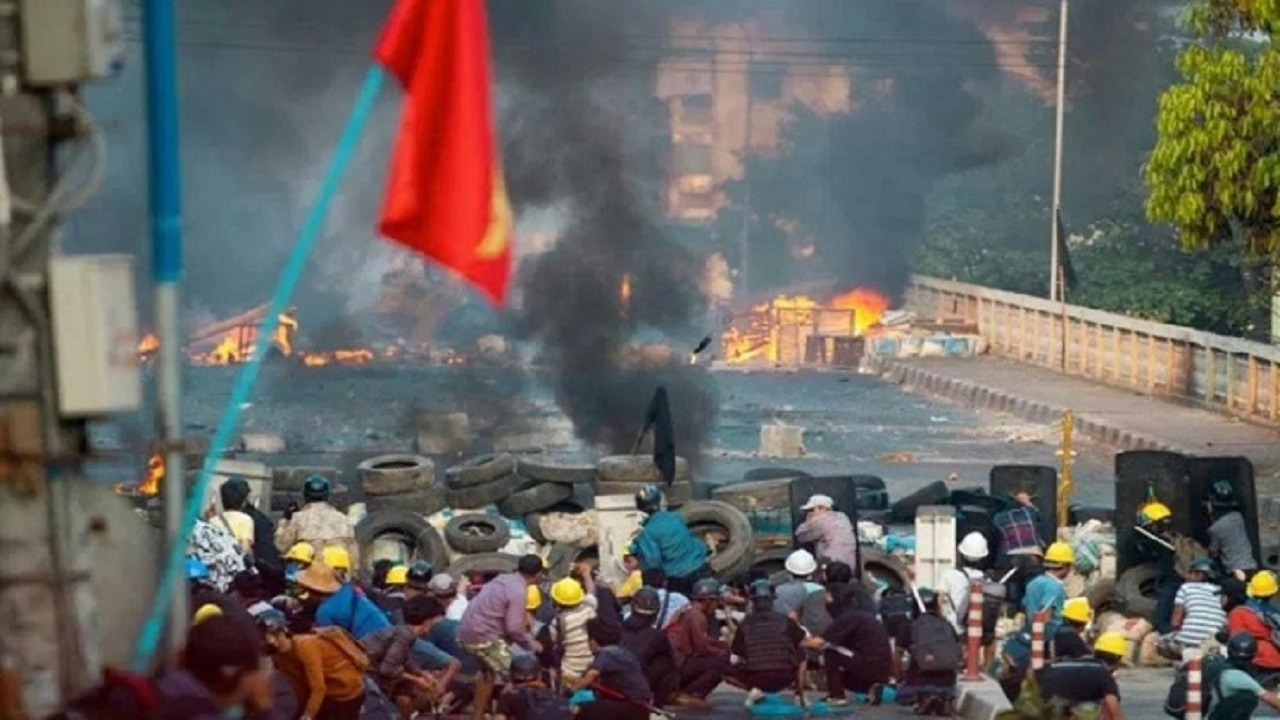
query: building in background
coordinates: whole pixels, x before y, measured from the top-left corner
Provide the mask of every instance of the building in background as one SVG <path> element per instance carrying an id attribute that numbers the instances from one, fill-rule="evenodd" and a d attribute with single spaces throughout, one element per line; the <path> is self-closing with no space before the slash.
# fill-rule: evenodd
<path id="1" fill-rule="evenodd" d="M 697 21 L 673 21 L 664 57 L 658 67 L 655 92 L 669 110 L 672 143 L 671 166 L 665 196 L 666 215 L 675 222 L 710 223 L 724 202 L 723 183 L 742 178 L 744 156 L 748 151 L 767 154 L 779 151 L 779 137 L 790 108 L 800 102 L 821 115 L 851 110 L 851 76 L 846 66 L 823 59 L 821 50 L 793 40 L 797 34 L 778 21 L 764 16 L 747 22 L 711 25 Z"/>

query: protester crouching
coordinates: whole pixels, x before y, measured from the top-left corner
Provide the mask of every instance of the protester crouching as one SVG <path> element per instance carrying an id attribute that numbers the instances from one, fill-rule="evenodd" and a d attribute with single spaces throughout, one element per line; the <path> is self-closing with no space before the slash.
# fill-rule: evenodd
<path id="1" fill-rule="evenodd" d="M 691 533 L 682 515 L 666 508 L 661 490 L 654 484 L 640 489 L 635 498 L 637 509 L 647 516 L 642 520 L 640 531 L 631 544 L 630 551 L 637 559 L 641 570 L 660 569 L 666 577 L 666 587 L 672 591 L 688 594 L 697 580 L 709 577 L 711 573 L 707 563 L 707 546 Z"/>
<path id="2" fill-rule="evenodd" d="M 480 720 L 488 712 L 495 684 L 506 676 L 511 663 L 510 643 L 536 655 L 542 650 L 541 645 L 532 637 L 526 624 L 526 605 L 529 587 L 539 584 L 543 574 L 543 560 L 536 555 L 525 555 L 518 561 L 517 572 L 503 574 L 486 583 L 469 603 L 458 626 L 458 638 L 464 649 L 479 661 L 480 673 L 477 678 L 473 706 L 473 718 Z"/>
<path id="3" fill-rule="evenodd" d="M 583 676 L 573 685 L 572 690 L 592 690 L 595 700 L 577 706 L 575 716 L 579 720 L 649 720 L 652 697 L 643 669 L 635 655 L 618 645 L 620 634 L 618 629 L 597 618 L 587 622 L 587 631 L 591 650 L 594 657 Z"/>
<path id="4" fill-rule="evenodd" d="M 706 696 L 722 682 L 729 669 L 729 649 L 726 643 L 711 637 L 709 631 L 709 620 L 720 604 L 721 585 L 718 581 L 709 578 L 698 581 L 693 587 L 691 605 L 679 613 L 665 631 L 680 667 L 681 689 L 674 699 L 675 705 L 693 708 L 708 708 Z"/>
<path id="5" fill-rule="evenodd" d="M 287 679 L 299 707 L 299 718 L 311 720 L 358 720 L 365 698 L 364 673 L 368 664 L 367 654 L 345 632 L 337 628 L 319 628 L 313 633 L 295 635 L 290 631 L 286 617 L 277 611 L 269 610 L 258 616 L 257 622 L 274 667 Z"/>
<path id="6" fill-rule="evenodd" d="M 393 701 L 404 720 L 411 718 L 415 712 L 427 709 L 429 704 L 443 696 L 444 686 L 457 670 L 456 662 L 449 667 L 449 672 L 442 682 L 414 664 L 414 646 L 429 629 L 432 618 L 429 603 L 436 603 L 432 598 L 415 598 L 405 602 L 403 610 L 404 622 L 378 630 L 360 640 L 360 644 L 368 657 L 370 672 L 382 693 Z"/>
<path id="7" fill-rule="evenodd" d="M 680 677 L 670 643 L 665 635 L 657 626 L 657 620 L 661 607 L 661 598 L 656 588 L 642 587 L 633 594 L 631 601 L 631 614 L 622 621 L 620 645 L 634 654 L 644 669 L 646 679 L 653 693 L 654 703 L 659 706 L 665 706 L 671 703 L 680 686 Z"/>
<path id="8" fill-rule="evenodd" d="M 751 611 L 743 618 L 732 641 L 731 653 L 738 661 L 732 672 L 733 680 L 748 689 L 747 707 L 751 706 L 766 693 L 772 693 L 790 688 L 794 690 L 799 705 L 805 706 L 804 690 L 806 659 L 801 644 L 805 639 L 805 631 L 792 619 L 773 610 L 774 592 L 768 581 L 756 581 L 750 588 Z"/>
<path id="9" fill-rule="evenodd" d="M 899 683 L 898 704 L 914 705 L 917 714 L 951 717 L 956 693 L 956 685 L 962 656 L 957 636 L 953 626 L 942 614 L 941 597 L 929 589 L 920 589 L 918 593 L 925 612 L 911 622 L 910 639 L 908 646 L 909 662 Z"/>

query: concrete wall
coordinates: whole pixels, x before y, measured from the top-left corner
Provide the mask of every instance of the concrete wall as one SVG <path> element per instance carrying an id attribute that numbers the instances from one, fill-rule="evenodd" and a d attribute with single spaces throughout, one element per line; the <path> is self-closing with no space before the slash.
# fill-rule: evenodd
<path id="1" fill-rule="evenodd" d="M 1162 324 L 963 283 L 914 276 L 907 287 L 906 306 L 920 317 L 975 324 L 993 354 L 1147 394 L 1185 400 L 1232 415 L 1280 427 L 1280 347 L 1196 331 L 1184 327 Z"/>
<path id="2" fill-rule="evenodd" d="M 101 664 L 124 665 L 130 657 L 157 578 L 158 533 L 144 523 L 125 499 L 115 495 L 109 487 L 72 480 L 54 480 L 31 494 L 15 492 L 9 484 L 0 483 L 0 651 L 12 662 L 22 682 L 24 709 L 34 717 L 43 717 L 56 710 L 63 687 L 75 692 L 94 682 Z M 50 550 L 49 501 L 65 508 L 63 527 L 68 551 L 61 578 L 55 578 Z M 60 622 L 57 598 L 61 586 L 65 586 L 66 614 L 76 622 Z"/>

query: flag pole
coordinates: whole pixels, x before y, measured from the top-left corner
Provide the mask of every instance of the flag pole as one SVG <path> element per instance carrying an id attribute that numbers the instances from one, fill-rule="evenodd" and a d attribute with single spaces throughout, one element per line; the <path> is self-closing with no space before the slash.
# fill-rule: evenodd
<path id="1" fill-rule="evenodd" d="M 1057 219 L 1061 206 L 1065 111 L 1066 61 L 1068 30 L 1068 9 L 1069 0 L 1061 0 L 1060 5 L 1058 52 L 1057 59 L 1057 91 L 1053 180 L 1051 219 L 1051 240 L 1050 301 L 1058 300 L 1062 296 L 1059 273 L 1061 259 L 1059 255 L 1059 231 Z"/>

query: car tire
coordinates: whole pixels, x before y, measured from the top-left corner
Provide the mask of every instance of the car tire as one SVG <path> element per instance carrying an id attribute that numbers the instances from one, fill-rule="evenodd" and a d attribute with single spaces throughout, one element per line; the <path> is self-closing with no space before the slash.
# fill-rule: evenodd
<path id="1" fill-rule="evenodd" d="M 446 483 L 450 489 L 463 489 L 487 484 L 504 477 L 514 474 L 516 466 L 515 457 L 508 453 L 481 455 L 449 468 L 446 472 Z"/>
<path id="2" fill-rule="evenodd" d="M 597 480 L 596 466 L 575 456 L 562 454 L 531 454 L 518 459 L 516 470 L 517 474 L 524 478 L 545 482 L 572 484 L 592 483 Z"/>
<path id="3" fill-rule="evenodd" d="M 1116 579 L 1100 579 L 1089 585 L 1084 589 L 1082 596 L 1088 599 L 1090 606 L 1096 615 L 1101 612 L 1111 608 L 1116 599 Z"/>
<path id="4" fill-rule="evenodd" d="M 357 465 L 357 473 L 361 490 L 366 496 L 387 495 L 394 495 L 426 489 L 436 483 L 435 465 L 429 458 L 412 454 L 391 454 L 370 458 Z"/>
<path id="5" fill-rule="evenodd" d="M 366 496 L 365 501 L 369 513 L 389 509 L 402 509 L 425 516 L 432 515 L 441 511 L 448 505 L 445 491 L 441 488 L 428 489 L 393 495 L 378 495 Z"/>
<path id="6" fill-rule="evenodd" d="M 497 502 L 498 509 L 504 516 L 515 517 L 526 515 L 555 505 L 568 500 L 573 496 L 574 492 L 572 485 L 549 482 L 540 482 L 519 490 Z"/>
<path id="7" fill-rule="evenodd" d="M 449 507 L 460 509 L 480 509 L 496 503 L 509 496 L 519 489 L 522 480 L 514 475 L 509 475 L 478 485 L 455 488 L 451 487 L 446 490 L 446 499 Z"/>
<path id="8" fill-rule="evenodd" d="M 496 552 L 489 552 L 477 554 L 458 556 L 448 567 L 449 574 L 456 579 L 468 577 L 474 573 L 488 574 L 493 575 L 513 572 L 517 569 L 519 557 L 512 554 Z"/>
<path id="9" fill-rule="evenodd" d="M 944 481 L 936 481 L 894 502 L 890 507 L 893 517 L 897 522 L 914 522 L 917 509 L 922 506 L 937 505 L 947 505 L 951 493 Z"/>
<path id="10" fill-rule="evenodd" d="M 1157 604 L 1156 593 L 1156 586 L 1162 575 L 1159 565 L 1148 563 L 1129 568 L 1119 576 L 1115 583 L 1114 592 L 1115 601 L 1128 616 L 1151 618 L 1155 617 Z"/>
<path id="11" fill-rule="evenodd" d="M 661 474 L 650 455 L 615 455 L 601 458 L 597 464 L 597 471 L 600 481 L 609 483 L 658 484 L 662 482 Z M 686 480 L 690 477 L 689 465 L 685 458 L 677 457 L 675 461 L 675 481 Z"/>
<path id="12" fill-rule="evenodd" d="M 795 477 L 790 478 L 754 480 L 715 486 L 711 492 L 712 499 L 732 506 L 745 513 L 768 510 L 791 509 L 790 486 Z"/>
<path id="13" fill-rule="evenodd" d="M 910 584 L 910 574 L 908 569 L 896 556 L 873 547 L 861 546 L 859 550 L 859 559 L 861 567 L 861 576 L 863 584 L 874 595 L 883 585 L 897 589 L 906 589 Z"/>
<path id="14" fill-rule="evenodd" d="M 695 501 L 684 505 L 678 511 L 690 528 L 705 527 L 716 527 L 728 535 L 726 544 L 708 557 L 708 565 L 715 576 L 722 580 L 733 579 L 747 570 L 753 559 L 754 540 L 750 522 L 745 514 L 729 504 L 717 501 Z"/>
<path id="15" fill-rule="evenodd" d="M 444 538 L 449 547 L 460 553 L 473 554 L 496 552 L 506 545 L 511 537 L 511 529 L 506 519 L 499 516 L 477 513 L 454 515 L 444 529 Z"/>
<path id="16" fill-rule="evenodd" d="M 355 535 L 363 558 L 369 558 L 369 549 L 375 539 L 384 534 L 393 533 L 403 536 L 413 547 L 415 556 L 430 561 L 435 568 L 443 567 L 449 563 L 448 551 L 439 533 L 419 514 L 402 509 L 390 508 L 367 514 L 355 527 Z"/>

